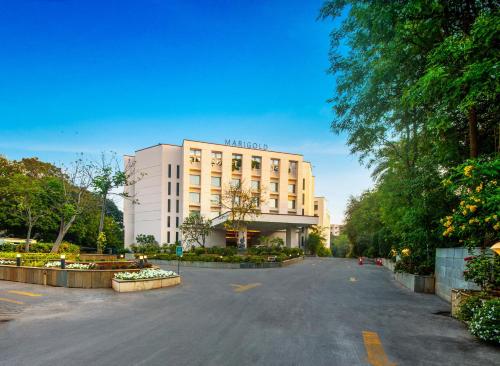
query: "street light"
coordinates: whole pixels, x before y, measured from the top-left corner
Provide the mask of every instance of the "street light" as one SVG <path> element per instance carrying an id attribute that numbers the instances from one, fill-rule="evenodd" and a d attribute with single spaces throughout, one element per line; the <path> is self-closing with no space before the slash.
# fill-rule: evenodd
<path id="1" fill-rule="evenodd" d="M 65 254 L 61 254 L 60 259 L 61 269 L 65 269 Z"/>

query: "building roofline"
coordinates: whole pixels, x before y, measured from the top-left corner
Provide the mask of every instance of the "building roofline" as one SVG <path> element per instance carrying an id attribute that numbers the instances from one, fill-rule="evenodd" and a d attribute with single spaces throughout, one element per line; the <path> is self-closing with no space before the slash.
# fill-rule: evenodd
<path id="1" fill-rule="evenodd" d="M 284 154 L 300 156 L 304 155 L 299 153 L 281 152 L 283 151 L 268 150 L 256 149 L 244 147 L 235 146 L 218 143 L 209 142 L 196 140 L 184 139 L 183 140 L 183 146 L 185 141 L 208 144 L 222 146 L 228 146 L 234 148 L 242 149 L 247 150 L 266 151 L 267 152 Z"/>
<path id="2" fill-rule="evenodd" d="M 147 147 L 136 150 L 134 151 L 137 152 L 145 150 L 156 147 L 165 145 L 177 147 L 183 147 L 180 145 L 171 144 L 165 143 L 157 143 L 159 144 L 149 146 Z"/>

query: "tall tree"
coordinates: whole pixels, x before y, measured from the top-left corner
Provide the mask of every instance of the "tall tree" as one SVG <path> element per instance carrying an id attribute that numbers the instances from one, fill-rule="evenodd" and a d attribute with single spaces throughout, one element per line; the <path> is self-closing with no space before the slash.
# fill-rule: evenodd
<path id="1" fill-rule="evenodd" d="M 206 243 L 207 237 L 215 230 L 212 226 L 212 221 L 208 219 L 197 213 L 188 216 L 184 221 L 180 227 L 185 242 L 193 244 L 193 242 L 204 248 Z"/>
<path id="2" fill-rule="evenodd" d="M 121 198 L 132 200 L 135 204 L 136 200 L 126 192 L 116 192 L 117 189 L 134 184 L 143 176 L 142 174 L 136 175 L 135 169 L 135 165 L 132 161 L 126 164 L 123 170 L 121 169 L 120 164 L 117 159 L 116 154 L 112 152 L 108 155 L 102 152 L 100 161 L 95 163 L 94 166 L 95 172 L 93 177 L 91 186 L 100 198 L 100 216 L 98 232 L 100 233 L 103 231 L 105 215 L 107 210 L 107 204 L 109 196 L 113 195 L 123 197 Z"/>
<path id="3" fill-rule="evenodd" d="M 93 203 L 92 196 L 88 190 L 92 183 L 93 177 L 93 173 L 92 166 L 81 157 L 67 167 L 63 167 L 57 176 L 57 178 L 53 180 L 52 189 L 57 192 L 55 202 L 53 202 L 56 213 L 59 218 L 59 232 L 52 248 L 52 253 L 57 253 L 60 246 L 65 236 L 79 215 Z"/>
<path id="4" fill-rule="evenodd" d="M 247 187 L 243 180 L 241 183 L 236 185 L 230 184 L 223 190 L 221 202 L 223 209 L 228 212 L 228 218 L 225 225 L 226 230 L 234 231 L 238 233 L 238 248 L 243 249 L 247 248 L 247 240 L 246 235 L 248 222 L 261 214 L 261 206 L 264 202 L 264 193 L 262 189 L 255 193 L 251 188 Z"/>

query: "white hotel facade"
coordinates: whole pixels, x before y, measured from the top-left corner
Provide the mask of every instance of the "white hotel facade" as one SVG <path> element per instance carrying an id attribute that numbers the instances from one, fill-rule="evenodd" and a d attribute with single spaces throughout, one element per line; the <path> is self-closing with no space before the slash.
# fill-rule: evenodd
<path id="1" fill-rule="evenodd" d="M 231 184 L 240 184 L 257 192 L 262 191 L 261 214 L 251 219 L 246 234 L 248 245 L 255 245 L 260 234 L 281 237 L 288 247 L 303 247 L 310 227 L 316 225 L 324 227 L 329 233 L 330 221 L 325 198 L 314 196 L 314 179 L 311 164 L 303 159 L 303 155 L 267 150 L 267 146 L 232 140 L 227 140 L 222 144 L 186 140 L 180 145 L 161 144 L 135 151 L 135 155 L 125 155 L 124 166 L 133 166 L 137 182 L 124 190 L 138 202 L 124 200 L 125 245 L 132 245 L 139 234 L 152 234 L 160 244 L 183 241 L 179 227 L 185 218 L 195 212 L 212 219 L 215 230 L 207 241 L 208 246 L 236 245 L 237 233 L 226 232 L 224 225 L 228 215 L 222 210 L 221 199 L 223 190 Z"/>

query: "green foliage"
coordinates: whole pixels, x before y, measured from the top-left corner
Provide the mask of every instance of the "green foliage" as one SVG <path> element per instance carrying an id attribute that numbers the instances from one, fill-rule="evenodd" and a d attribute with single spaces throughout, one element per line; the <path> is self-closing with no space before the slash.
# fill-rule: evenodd
<path id="1" fill-rule="evenodd" d="M 479 308 L 475 311 L 469 324 L 469 329 L 472 334 L 485 341 L 491 342 L 496 344 L 500 344 L 500 298 L 496 298 L 487 301 Z"/>
<path id="2" fill-rule="evenodd" d="M 35 158 L 25 158 L 19 161 L 12 161 L 0 156 L 0 228 L 6 231 L 5 235 L 16 237 L 27 237 L 26 221 L 20 207 L 32 207 L 32 216 L 34 223 L 31 236 L 39 241 L 51 242 L 55 241 L 63 219 L 66 220 L 79 210 L 78 214 L 65 236 L 65 240 L 84 247 L 96 247 L 97 237 L 99 230 L 100 213 L 99 209 L 100 201 L 99 197 L 85 188 L 79 188 L 74 185 L 74 181 L 59 168 L 51 164 L 42 162 Z M 121 212 L 112 201 L 107 200 L 103 231 L 105 232 L 108 247 L 123 248 L 123 224 Z M 76 202 L 80 189 L 84 203 L 77 207 Z M 37 212 L 43 212 L 41 216 L 37 218 Z"/>
<path id="3" fill-rule="evenodd" d="M 331 241 L 331 245 L 332 255 L 335 257 L 346 258 L 350 250 L 350 243 L 346 233 L 344 233 L 336 237 L 333 237 Z"/>
<path id="4" fill-rule="evenodd" d="M 332 255 L 332 253 L 330 249 L 323 246 L 321 246 L 318 248 L 317 255 L 320 257 L 331 257 Z"/>
<path id="5" fill-rule="evenodd" d="M 376 185 L 373 190 L 351 200 L 346 212 L 346 232 L 351 245 L 351 256 L 371 255 L 387 256 L 392 246 L 399 251 L 406 248 L 410 254 L 399 267 L 416 272 L 424 272 L 433 263 L 435 248 L 462 244 L 449 235 L 443 236 L 439 220 L 450 212 L 457 203 L 457 197 L 448 193 L 441 183 L 444 175 L 469 157 L 486 156 L 498 153 L 498 116 L 500 112 L 498 97 L 500 75 L 499 48 L 495 47 L 499 34 L 499 15 L 496 2 L 467 1 L 466 7 L 461 0 L 441 1 L 420 0 L 377 2 L 360 0 L 340 1 L 325 1 L 319 17 L 340 19 L 331 35 L 330 72 L 336 76 L 336 94 L 331 100 L 334 116 L 331 127 L 335 133 L 346 133 L 351 152 L 359 154 L 360 160 L 373 170 Z M 468 238 L 477 241 L 489 241 L 496 237 L 483 230 Z"/>
<path id="6" fill-rule="evenodd" d="M 478 311 L 478 310 L 482 305 L 482 300 L 477 296 L 470 296 L 465 299 L 460 305 L 457 314 L 457 318 L 465 322 L 469 322 L 473 317 L 474 313 Z"/>
<path id="7" fill-rule="evenodd" d="M 273 247 L 278 246 L 276 247 L 284 246 L 284 242 L 282 238 L 263 235 L 259 237 L 259 245 L 267 246 L 269 247 Z"/>
<path id="8" fill-rule="evenodd" d="M 104 232 L 100 232 L 98 235 L 97 242 L 97 252 L 101 254 L 106 246 L 106 236 Z"/>
<path id="9" fill-rule="evenodd" d="M 480 286 L 483 291 L 489 291 L 493 289 L 500 288 L 500 256 L 496 255 L 492 256 L 482 252 L 480 255 L 464 258 L 467 262 L 465 271 L 464 272 L 464 280 L 471 281 Z"/>
<path id="10" fill-rule="evenodd" d="M 205 247 L 207 237 L 214 231 L 211 220 L 203 217 L 202 215 L 196 214 L 191 214 L 185 219 L 180 227 L 180 229 L 186 242 L 191 245 L 197 244 L 202 247 Z"/>
<path id="11" fill-rule="evenodd" d="M 448 189 L 450 194 L 457 197 L 457 203 L 450 214 L 440 221 L 444 226 L 443 236 L 459 239 L 461 243 L 471 249 L 477 247 L 487 248 L 500 239 L 500 185 L 498 181 L 500 174 L 500 158 L 482 159 L 470 160 L 453 169 L 443 183 Z"/>

